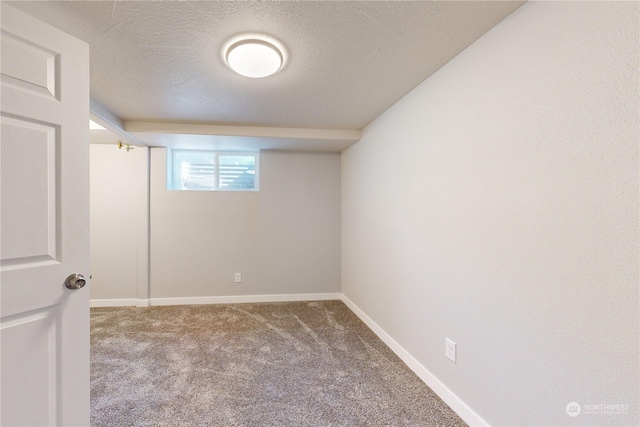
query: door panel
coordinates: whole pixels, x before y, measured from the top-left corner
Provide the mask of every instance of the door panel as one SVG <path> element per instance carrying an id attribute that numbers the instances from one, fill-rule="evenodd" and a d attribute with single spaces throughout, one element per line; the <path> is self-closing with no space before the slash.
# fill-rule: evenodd
<path id="1" fill-rule="evenodd" d="M 56 81 L 58 76 L 56 64 L 59 56 L 53 52 L 25 40 L 3 30 L 1 46 L 3 59 L 0 70 L 2 75 L 3 83 L 58 99 L 56 88 Z"/>
<path id="2" fill-rule="evenodd" d="M 65 278 L 74 272 L 88 275 L 89 261 L 89 154 L 88 150 L 89 86 L 88 45 L 11 7 L 2 1 L 0 33 L 1 50 L 0 147 L 0 365 L 1 372 L 0 424 L 4 426 L 35 425 L 89 426 L 89 286 L 76 290 L 67 289 L 64 285 Z"/>
<path id="3" fill-rule="evenodd" d="M 23 313 L 3 319 L 2 326 L 3 345 L 1 350 L 2 370 L 2 389 L 12 391 L 2 396 L 2 426 L 30 425 L 37 426 L 56 425 L 58 398 L 56 379 L 59 374 L 59 365 L 55 357 L 59 351 L 57 335 L 59 331 L 58 307 L 55 306 L 32 312 Z M 31 402 L 28 411 L 23 410 L 24 402 Z"/>
<path id="4" fill-rule="evenodd" d="M 18 119 L 5 117 L 1 117 L 1 140 L 0 153 L 2 173 L 1 192 L 3 196 L 2 202 L 12 208 L 3 210 L 0 220 L 3 233 L 0 248 L 2 266 L 26 267 L 31 264 L 41 262 L 57 262 L 57 227 L 56 211 L 59 204 L 56 177 L 59 166 L 56 150 L 58 143 L 55 126 L 50 124 L 45 125 L 23 118 Z"/>

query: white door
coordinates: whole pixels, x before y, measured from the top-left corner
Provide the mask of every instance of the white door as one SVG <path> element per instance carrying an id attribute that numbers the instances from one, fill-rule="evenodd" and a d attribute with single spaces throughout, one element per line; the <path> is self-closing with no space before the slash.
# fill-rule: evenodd
<path id="1" fill-rule="evenodd" d="M 1 368 L 0 425 L 5 426 L 89 425 L 89 286 L 71 291 L 64 286 L 65 279 L 72 273 L 89 274 L 89 159 L 88 132 L 89 110 L 89 62 L 88 45 L 1 2 L 0 180 L 0 362 Z"/>

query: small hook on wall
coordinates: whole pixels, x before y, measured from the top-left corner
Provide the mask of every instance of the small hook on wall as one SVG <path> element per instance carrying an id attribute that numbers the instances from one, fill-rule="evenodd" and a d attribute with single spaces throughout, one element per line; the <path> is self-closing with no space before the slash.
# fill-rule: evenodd
<path id="1" fill-rule="evenodd" d="M 123 143 L 119 141 L 117 145 L 118 149 L 120 149 L 125 148 L 127 152 L 134 149 L 136 147 L 133 147 L 128 144 L 123 144 Z"/>

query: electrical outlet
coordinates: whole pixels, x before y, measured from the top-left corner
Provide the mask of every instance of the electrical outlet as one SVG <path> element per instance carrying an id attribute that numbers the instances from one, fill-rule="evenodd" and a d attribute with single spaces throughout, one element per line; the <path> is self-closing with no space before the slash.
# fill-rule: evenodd
<path id="1" fill-rule="evenodd" d="M 454 363 L 456 363 L 456 343 L 451 340 L 448 338 L 446 338 L 446 342 L 445 353 L 446 357 L 452 361 Z"/>
<path id="2" fill-rule="evenodd" d="M 235 283 L 241 283 L 242 281 L 242 273 L 235 273 Z"/>

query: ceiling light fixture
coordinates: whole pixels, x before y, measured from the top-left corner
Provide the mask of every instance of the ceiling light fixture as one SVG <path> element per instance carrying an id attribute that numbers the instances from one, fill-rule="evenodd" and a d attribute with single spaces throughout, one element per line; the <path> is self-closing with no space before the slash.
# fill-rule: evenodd
<path id="1" fill-rule="evenodd" d="M 246 77 L 253 78 L 262 78 L 272 75 L 280 70 L 284 66 L 286 57 L 283 48 L 280 43 L 264 36 L 256 36 L 253 35 L 240 38 L 236 38 L 228 43 L 224 50 L 224 58 L 228 66 L 237 73 Z"/>

